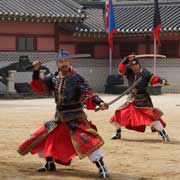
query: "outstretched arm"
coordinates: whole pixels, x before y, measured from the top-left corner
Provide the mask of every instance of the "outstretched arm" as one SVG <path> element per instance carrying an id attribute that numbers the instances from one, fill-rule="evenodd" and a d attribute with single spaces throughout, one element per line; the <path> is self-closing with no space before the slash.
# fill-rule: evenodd
<path id="1" fill-rule="evenodd" d="M 154 85 L 159 83 L 163 85 L 168 85 L 169 84 L 167 80 L 165 79 L 163 79 L 158 76 L 154 74 L 152 74 L 152 75 L 149 82 L 151 85 Z"/>
<path id="2" fill-rule="evenodd" d="M 99 106 L 101 109 L 102 110 L 108 109 L 108 106 L 98 95 L 94 94 L 94 90 L 91 88 L 90 87 L 87 81 L 85 81 L 80 75 L 80 80 L 79 85 L 81 96 L 81 102 L 85 105 L 88 110 L 93 110 L 97 107 L 95 106 Z"/>

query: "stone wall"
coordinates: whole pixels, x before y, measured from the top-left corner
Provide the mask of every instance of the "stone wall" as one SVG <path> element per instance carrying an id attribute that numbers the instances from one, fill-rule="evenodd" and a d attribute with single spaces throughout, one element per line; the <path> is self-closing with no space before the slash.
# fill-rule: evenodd
<path id="1" fill-rule="evenodd" d="M 91 85 L 96 91 L 97 92 L 104 92 L 104 85 L 105 85 L 109 70 L 109 60 L 107 59 L 73 59 L 75 60 L 71 60 L 74 67 L 79 73 L 87 79 Z M 180 85 L 180 59 L 158 59 L 156 65 L 156 71 L 158 75 L 166 79 L 170 82 L 178 84 L 179 83 Z M 11 63 L 18 62 L 19 58 L 19 56 L 24 55 L 28 55 L 31 62 L 32 61 L 37 59 L 41 60 L 55 56 L 55 53 L 28 53 L 8 52 L 0 52 L 0 68 L 4 67 Z M 16 77 L 16 82 L 29 82 L 31 78 L 32 73 L 30 72 L 17 72 Z M 162 92 L 174 93 L 180 93 L 180 86 L 178 85 L 174 85 L 172 86 L 164 87 L 162 88 Z M 142 59 L 140 61 L 142 65 L 152 72 L 153 72 L 153 59 Z M 118 69 L 117 68 L 120 61 L 121 60 L 113 59 L 112 62 L 112 71 L 113 75 L 118 73 Z M 43 64 L 44 65 L 50 69 L 50 71 L 55 71 L 57 70 L 56 63 L 54 62 L 51 62 Z M 6 89 L 2 83 L 0 83 L 0 93 L 1 93 L 7 90 Z"/>

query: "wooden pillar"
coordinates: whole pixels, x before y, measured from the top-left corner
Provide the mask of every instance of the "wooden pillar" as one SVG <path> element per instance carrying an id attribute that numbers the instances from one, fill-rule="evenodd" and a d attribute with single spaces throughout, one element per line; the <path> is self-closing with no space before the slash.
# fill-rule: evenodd
<path id="1" fill-rule="evenodd" d="M 59 26 L 58 22 L 55 22 L 54 34 L 55 36 L 54 35 L 55 39 L 55 51 L 58 52 L 59 50 Z"/>
<path id="2" fill-rule="evenodd" d="M 180 57 L 180 41 L 178 41 L 178 50 L 177 55 L 179 59 Z"/>
<path id="3" fill-rule="evenodd" d="M 149 35 L 146 35 L 145 40 L 146 48 L 145 52 L 146 50 L 146 54 L 152 53 L 151 52 L 151 39 Z"/>

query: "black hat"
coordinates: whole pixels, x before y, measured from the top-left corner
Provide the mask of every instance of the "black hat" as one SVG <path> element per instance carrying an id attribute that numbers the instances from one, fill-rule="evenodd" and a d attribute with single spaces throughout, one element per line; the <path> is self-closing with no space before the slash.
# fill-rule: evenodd
<path id="1" fill-rule="evenodd" d="M 136 59 L 134 59 L 131 61 L 129 63 L 130 67 L 132 65 L 135 65 L 140 64 L 138 59 L 134 58 Z"/>

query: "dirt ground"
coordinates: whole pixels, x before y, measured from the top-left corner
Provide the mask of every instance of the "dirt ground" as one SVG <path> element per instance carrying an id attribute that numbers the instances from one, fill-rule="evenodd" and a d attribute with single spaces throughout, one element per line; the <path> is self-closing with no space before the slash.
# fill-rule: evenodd
<path id="1" fill-rule="evenodd" d="M 122 136 L 122 140 L 113 141 L 109 139 L 114 133 L 114 126 L 108 122 L 115 109 L 124 102 L 126 97 L 122 98 L 118 103 L 113 104 L 109 110 L 101 112 L 88 111 L 89 118 L 93 123 L 97 125 L 100 134 L 106 142 L 102 148 L 104 152 L 104 160 L 111 176 L 107 179 L 118 180 L 180 180 L 180 94 L 164 94 L 160 96 L 151 96 L 155 106 L 160 108 L 164 113 L 163 117 L 166 121 L 168 125 L 166 129 L 171 139 L 171 143 L 163 143 L 160 136 L 156 133 L 151 133 L 149 126 L 145 134 L 123 129 Z M 53 99 L 34 99 L 32 100 L 0 100 L 0 180 L 47 180 L 45 179 L 54 180 L 92 180 L 99 179 L 97 170 L 95 165 L 91 164 L 87 158 L 80 160 L 76 157 L 73 161 L 70 167 L 57 165 L 57 172 L 49 173 L 38 173 L 34 170 L 44 163 L 44 161 L 35 155 L 20 156 L 16 151 L 19 144 L 38 128 L 43 122 L 52 118 L 54 113 L 55 104 Z M 101 97 L 108 102 L 117 96 L 114 95 L 107 95 L 101 94 Z"/>

